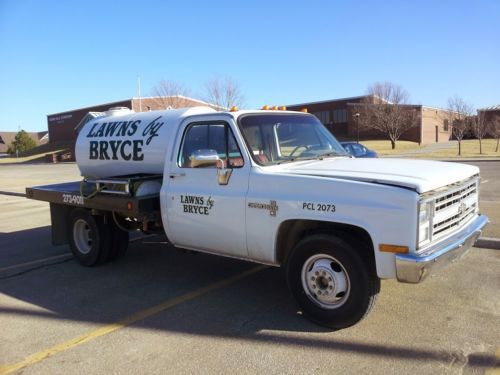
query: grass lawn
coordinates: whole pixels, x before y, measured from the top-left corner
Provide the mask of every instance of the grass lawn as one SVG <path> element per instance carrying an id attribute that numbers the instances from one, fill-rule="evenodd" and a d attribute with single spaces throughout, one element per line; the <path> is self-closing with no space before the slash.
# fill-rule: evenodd
<path id="1" fill-rule="evenodd" d="M 361 143 L 370 149 L 375 150 L 380 156 L 387 155 L 394 155 L 421 148 L 416 142 L 404 141 L 400 141 L 396 142 L 396 149 L 392 150 L 391 146 L 391 142 L 388 140 L 376 140 L 372 141 L 361 141 Z"/>
<path id="2" fill-rule="evenodd" d="M 458 156 L 458 142 L 427 145 L 418 146 L 418 143 L 405 141 L 397 141 L 395 150 L 391 149 L 390 141 L 361 141 L 367 147 L 374 150 L 381 156 L 404 154 L 404 157 L 432 159 L 474 158 L 500 157 L 500 150 L 495 152 L 497 141 L 494 139 L 484 139 L 482 142 L 482 154 L 479 153 L 479 141 L 476 139 L 462 140 L 462 155 Z"/>

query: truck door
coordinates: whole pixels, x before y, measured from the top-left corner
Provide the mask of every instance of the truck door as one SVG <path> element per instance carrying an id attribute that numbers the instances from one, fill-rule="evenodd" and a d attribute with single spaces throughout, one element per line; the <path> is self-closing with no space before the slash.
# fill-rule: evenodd
<path id="1" fill-rule="evenodd" d="M 176 151 L 170 167 L 166 197 L 161 203 L 167 206 L 167 221 L 165 229 L 169 238 L 176 246 L 242 257 L 247 257 L 245 221 L 245 199 L 247 195 L 250 163 L 243 154 L 237 142 L 230 124 L 235 122 L 229 119 L 191 122 L 186 122 L 181 130 L 182 137 L 178 137 Z M 221 172 L 226 174 L 221 179 Z M 203 163 L 204 158 L 209 163 Z"/>

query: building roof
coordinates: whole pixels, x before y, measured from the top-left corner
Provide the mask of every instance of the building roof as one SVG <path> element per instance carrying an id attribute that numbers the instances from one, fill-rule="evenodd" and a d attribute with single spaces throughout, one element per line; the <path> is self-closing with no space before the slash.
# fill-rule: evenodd
<path id="1" fill-rule="evenodd" d="M 69 110 L 50 114 L 47 115 L 47 117 L 69 113 L 71 113 L 82 110 L 88 109 L 90 111 L 89 112 L 96 107 L 107 106 L 113 107 L 118 105 L 116 104 L 120 104 L 126 101 L 132 101 L 133 98 L 127 98 L 129 99 L 120 100 L 107 103 L 98 104 L 96 105 L 83 107 Z"/>
<path id="2" fill-rule="evenodd" d="M 11 144 L 14 139 L 17 132 L 0 132 L 0 153 L 6 153 L 9 146 Z"/>
<path id="3" fill-rule="evenodd" d="M 169 96 L 158 96 L 138 97 L 134 97 L 130 99 L 133 100 L 143 100 L 154 99 L 171 98 L 175 98 L 182 99 L 198 103 L 201 105 L 210 106 L 212 106 L 212 104 L 206 102 L 201 100 L 181 95 L 171 95 Z"/>
<path id="4" fill-rule="evenodd" d="M 360 95 L 362 96 L 357 96 L 351 97 L 341 98 L 326 100 L 312 102 L 308 102 L 295 104 L 286 105 L 289 107 L 292 107 L 310 105 L 323 104 L 333 102 L 344 101 L 358 99 L 362 99 L 370 96 L 372 95 Z"/>
<path id="5" fill-rule="evenodd" d="M 14 140 L 16 135 L 18 132 L 0 132 L 0 153 L 6 153 L 9 146 Z M 49 138 L 44 138 L 49 134 L 46 130 L 41 132 L 28 132 L 29 135 L 36 141 L 38 145 L 46 142 Z"/>
<path id="6" fill-rule="evenodd" d="M 480 111 L 496 111 L 500 110 L 500 104 L 498 105 L 494 105 L 489 107 L 481 108 Z"/>
<path id="7" fill-rule="evenodd" d="M 106 107 L 104 106 L 114 107 L 119 106 L 125 102 L 130 102 L 132 106 L 132 101 L 144 100 L 148 100 L 161 99 L 161 96 L 146 96 L 142 97 L 136 97 L 128 98 L 111 102 L 98 104 L 92 106 L 88 106 L 69 110 L 50 114 L 46 115 L 48 117 L 65 114 L 88 109 L 88 113 L 92 111 L 97 107 Z M 196 103 L 199 103 L 200 105 L 215 106 L 211 104 L 201 100 L 183 96 L 181 95 L 176 95 L 174 96 L 167 96 L 167 98 L 177 98 L 182 99 Z"/>

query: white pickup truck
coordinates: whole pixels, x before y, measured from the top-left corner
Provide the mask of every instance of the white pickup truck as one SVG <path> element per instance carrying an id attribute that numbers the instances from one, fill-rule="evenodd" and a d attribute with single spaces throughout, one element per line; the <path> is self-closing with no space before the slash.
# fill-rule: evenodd
<path id="1" fill-rule="evenodd" d="M 141 230 L 147 233 L 164 233 L 174 246 L 285 268 L 288 285 L 304 315 L 319 324 L 338 329 L 355 324 L 371 310 L 380 288 L 380 279 L 396 278 L 401 282 L 418 283 L 437 269 L 464 254 L 474 243 L 489 220 L 479 213 L 479 170 L 475 167 L 456 163 L 387 159 L 356 159 L 347 155 L 335 138 L 313 115 L 299 112 L 263 110 L 216 112 L 207 108 L 184 109 L 136 113 L 126 109 L 118 109 L 99 114 L 80 129 L 76 147 L 76 158 L 84 180 L 77 182 L 27 188 L 27 197 L 50 202 L 53 244 L 68 244 L 77 260 L 88 267 L 111 260 L 123 253 L 128 246 L 128 231 Z"/>

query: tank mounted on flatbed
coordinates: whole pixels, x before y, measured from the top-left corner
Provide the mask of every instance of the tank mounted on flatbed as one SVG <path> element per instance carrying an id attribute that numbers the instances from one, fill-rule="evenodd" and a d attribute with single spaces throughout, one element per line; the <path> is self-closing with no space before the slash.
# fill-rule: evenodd
<path id="1" fill-rule="evenodd" d="M 82 175 L 98 178 L 103 178 L 112 176 L 142 174 L 162 174 L 164 170 L 166 152 L 170 141 L 180 123 L 187 117 L 198 114 L 216 112 L 207 107 L 194 107 L 189 109 L 137 113 L 130 111 L 120 111 L 112 116 L 98 117 L 86 123 L 79 131 L 75 150 L 77 162 Z"/>

